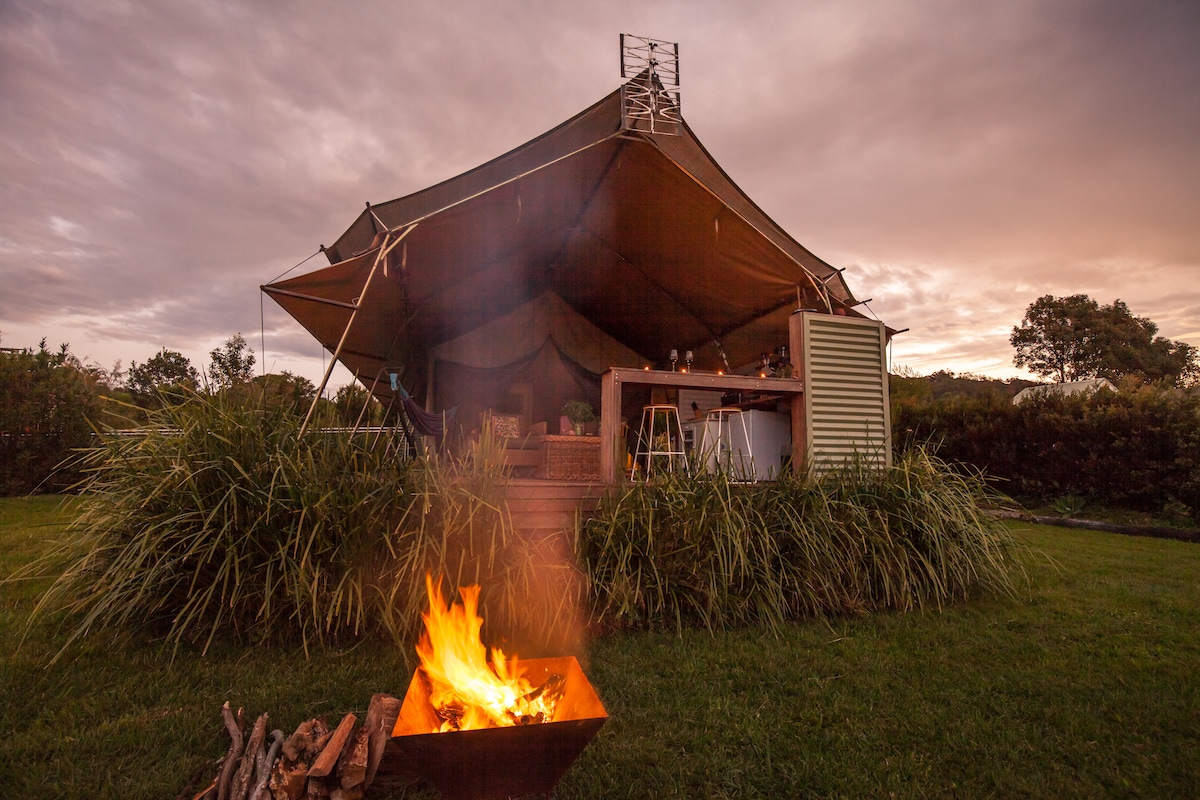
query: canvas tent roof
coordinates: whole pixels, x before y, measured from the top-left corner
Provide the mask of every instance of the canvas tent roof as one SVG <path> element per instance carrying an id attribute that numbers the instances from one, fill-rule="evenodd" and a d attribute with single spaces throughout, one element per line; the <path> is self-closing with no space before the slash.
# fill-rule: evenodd
<path id="1" fill-rule="evenodd" d="M 644 363 L 661 363 L 670 348 L 695 351 L 697 368 L 737 367 L 786 342 L 787 318 L 799 306 L 842 310 L 856 304 L 840 273 L 795 242 L 733 183 L 683 122 L 677 137 L 640 131 L 624 121 L 620 89 L 545 134 L 473 170 L 406 197 L 367 208 L 327 251 L 331 266 L 262 288 L 332 352 L 340 341 L 355 304 L 360 308 L 342 346 L 340 359 L 367 387 L 384 371 L 403 370 L 403 382 L 420 398 L 434 357 L 479 328 L 500 338 L 528 323 L 520 309 L 535 305 L 541 314 L 561 312 L 561 320 L 546 322 L 546 330 L 570 331 L 577 315 L 594 327 L 597 358 L 617 353 Z M 402 243 L 389 253 L 367 292 L 362 291 L 386 230 L 397 231 L 416 223 Z M 600 361 L 577 350 L 588 337 L 575 336 L 573 360 L 591 367 Z M 498 347 L 496 359 L 513 354 Z"/>

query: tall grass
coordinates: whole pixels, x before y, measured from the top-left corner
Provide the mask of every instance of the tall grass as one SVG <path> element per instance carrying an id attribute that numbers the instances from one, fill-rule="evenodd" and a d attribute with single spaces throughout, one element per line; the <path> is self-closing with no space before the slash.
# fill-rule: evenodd
<path id="1" fill-rule="evenodd" d="M 519 599 L 496 578 L 521 573 L 529 562 L 515 546 L 503 501 L 503 471 L 490 436 L 460 459 L 436 455 L 411 461 L 396 459 L 397 443 L 340 430 L 299 436 L 300 417 L 289 407 L 255 407 L 230 397 L 196 395 L 185 403 L 155 412 L 144 436 L 105 435 L 78 458 L 86 477 L 79 487 L 80 509 L 63 544 L 26 572 L 59 573 L 36 607 L 34 617 L 58 616 L 68 629 L 63 650 L 94 630 L 140 627 L 176 646 L 187 641 L 206 649 L 217 639 L 247 642 L 298 639 L 306 646 L 383 633 L 403 642 L 411 638 L 426 604 L 423 587 L 426 570 L 446 577 L 452 589 L 470 582 L 503 587 L 489 593 L 487 607 L 499 626 L 520 616 Z"/>
<path id="2" fill-rule="evenodd" d="M 571 581 L 547 581 L 547 576 L 559 574 L 565 565 L 540 542 L 514 530 L 507 504 L 508 473 L 504 464 L 503 445 L 485 422 L 480 438 L 460 458 L 434 452 L 413 462 L 408 474 L 409 499 L 389 533 L 389 560 L 378 563 L 383 569 L 369 581 L 378 596 L 374 606 L 383 628 L 398 642 L 410 642 L 420 632 L 422 614 L 428 607 L 424 577 L 428 572 L 447 581 L 452 595 L 455 588 L 480 585 L 479 612 L 484 621 L 483 637 L 493 644 L 504 643 L 511 654 L 513 642 L 519 642 L 523 652 L 544 648 L 562 636 L 561 628 L 570 623 L 577 604 Z"/>
<path id="3" fill-rule="evenodd" d="M 400 442 L 341 431 L 299 434 L 300 416 L 285 404 L 257 404 L 225 395 L 199 395 L 152 413 L 144 436 L 106 435 L 80 454 L 79 512 L 62 545 L 25 572 L 55 578 L 34 609 L 34 620 L 57 617 L 65 628 L 63 652 L 93 631 L 138 628 L 176 647 L 185 643 L 207 650 L 214 641 L 332 643 L 383 635 L 407 646 L 417 634 L 426 605 L 425 574 L 444 577 L 448 591 L 478 583 L 486 634 L 491 644 L 519 644 L 518 653 L 574 646 L 581 616 L 604 625 L 727 627 L 755 622 L 775 627 L 799 617 L 937 606 L 977 589 L 1015 595 L 1013 543 L 1005 528 L 978 510 L 988 499 L 983 481 L 956 473 L 924 451 L 912 452 L 887 471 L 859 465 L 828 475 L 744 486 L 717 474 L 631 486 L 612 496 L 572 535 L 542 537 L 515 531 L 507 507 L 502 448 L 488 430 L 459 457 L 437 452 L 412 461 L 396 458 Z"/>
<path id="4" fill-rule="evenodd" d="M 800 617 L 941 606 L 976 589 L 1015 597 L 1021 569 L 1015 540 L 1004 526 L 981 511 L 983 505 L 996 501 L 980 478 L 955 472 L 925 450 L 915 450 L 884 471 L 861 462 L 822 476 L 785 477 L 772 483 L 743 486 L 718 473 L 691 479 L 672 476 L 660 483 L 635 485 L 611 500 L 587 524 L 581 543 L 581 560 L 590 585 L 593 618 L 614 625 L 650 626 L 700 624 L 713 629 L 758 622 L 774 627 Z"/>

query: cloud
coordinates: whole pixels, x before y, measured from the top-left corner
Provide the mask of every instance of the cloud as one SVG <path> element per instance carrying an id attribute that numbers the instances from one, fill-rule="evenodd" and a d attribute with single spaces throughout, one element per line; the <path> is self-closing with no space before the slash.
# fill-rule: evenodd
<path id="1" fill-rule="evenodd" d="M 0 92 L 8 109 L 0 119 L 0 335 L 7 347 L 58 337 L 102 361 L 144 359 L 165 345 L 198 360 L 235 331 L 267 333 L 266 361 L 320 379 L 319 348 L 269 300 L 262 304 L 257 287 L 334 240 L 364 205 L 412 193 L 489 160 L 565 120 L 617 86 L 617 34 L 627 32 L 680 41 L 685 118 L 732 178 L 797 240 L 846 272 L 850 285 L 892 327 L 909 327 L 894 349 L 926 367 L 1013 373 L 1006 334 L 1037 295 L 1088 292 L 1104 303 L 1119 297 L 1160 324 L 1162 334 L 1200 344 L 1195 285 L 1200 262 L 1200 92 L 1200 8 L 1189 2 L 1130 3 L 1105 0 L 976 4 L 935 0 L 822 4 L 638 2 L 570 4 L 548 2 L 265 2 L 155 3 L 10 0 L 0 7 Z"/>

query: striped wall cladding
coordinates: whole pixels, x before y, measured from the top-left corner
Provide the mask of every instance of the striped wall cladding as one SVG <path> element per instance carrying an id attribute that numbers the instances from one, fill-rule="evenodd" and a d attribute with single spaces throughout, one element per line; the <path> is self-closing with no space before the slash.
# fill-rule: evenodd
<path id="1" fill-rule="evenodd" d="M 817 470 L 836 468 L 857 457 L 883 466 L 890 465 L 890 417 L 886 360 L 886 337 L 883 323 L 871 320 L 805 313 L 804 326 L 804 370 L 806 423 L 812 467 Z"/>

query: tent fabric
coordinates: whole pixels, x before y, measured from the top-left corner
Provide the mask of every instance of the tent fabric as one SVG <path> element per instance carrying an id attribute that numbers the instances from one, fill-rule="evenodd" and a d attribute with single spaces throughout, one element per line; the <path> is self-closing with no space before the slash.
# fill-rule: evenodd
<path id="1" fill-rule="evenodd" d="M 453 340 L 437 345 L 432 352 L 434 359 L 474 368 L 493 368 L 505 366 L 527 358 L 551 343 L 566 357 L 597 377 L 612 366 L 639 367 L 644 363 L 638 354 L 607 335 L 552 292 L 548 292 L 509 313 Z"/>
<path id="2" fill-rule="evenodd" d="M 600 405 L 601 389 L 599 376 L 583 368 L 562 353 L 553 342 L 547 341 L 539 350 L 516 362 L 494 368 L 477 368 L 451 362 L 436 362 L 435 403 L 441 403 L 444 398 L 453 398 L 458 410 L 457 418 L 464 433 L 478 427 L 487 411 L 520 414 L 532 422 L 548 422 L 550 431 L 556 431 L 563 406 L 567 400 L 585 400 L 598 412 Z M 536 391 L 523 391 L 535 387 Z"/>
<path id="3" fill-rule="evenodd" d="M 663 365 L 670 349 L 694 351 L 696 369 L 739 368 L 787 341 L 787 317 L 799 307 L 834 309 L 853 315 L 855 302 L 839 271 L 817 258 L 785 233 L 734 184 L 683 122 L 678 136 L 651 134 L 625 126 L 619 89 L 559 126 L 484 165 L 419 192 L 365 209 L 326 253 L 333 265 L 262 288 L 332 352 L 337 347 L 356 303 L 359 309 L 338 358 L 368 387 L 385 371 L 402 371 L 409 390 L 429 407 L 439 356 L 453 351 L 459 364 L 482 364 L 530 349 L 539 337 L 524 329 L 528 315 L 555 318 L 549 339 L 572 361 L 593 372 L 608 359 Z M 416 223 L 416 227 L 380 264 L 368 292 L 362 292 L 385 233 Z M 467 341 L 481 346 L 480 355 L 463 356 Z M 537 306 L 538 301 L 562 303 L 558 312 Z M 575 324 L 576 316 L 592 326 L 585 335 Z M 438 405 L 453 405 L 453 398 L 438 396 Z"/>

